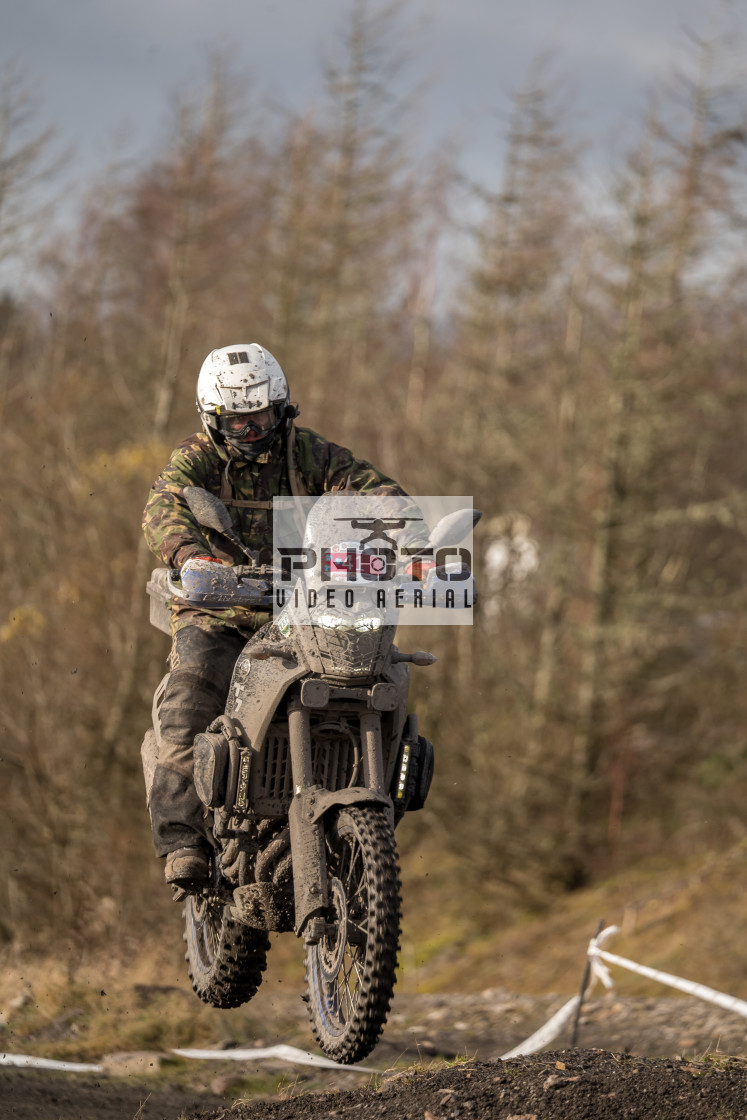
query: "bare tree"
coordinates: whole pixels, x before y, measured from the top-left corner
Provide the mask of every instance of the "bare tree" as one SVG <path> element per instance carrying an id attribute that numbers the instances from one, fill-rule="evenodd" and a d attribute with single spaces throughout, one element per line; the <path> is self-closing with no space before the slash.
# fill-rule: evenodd
<path id="1" fill-rule="evenodd" d="M 0 75 L 0 264 L 20 253 L 32 235 L 39 232 L 41 223 L 49 216 L 51 201 L 47 189 L 62 167 L 65 158 L 54 150 L 55 130 L 53 126 L 39 127 L 37 123 L 39 103 L 26 69 L 16 60 L 11 60 Z"/>

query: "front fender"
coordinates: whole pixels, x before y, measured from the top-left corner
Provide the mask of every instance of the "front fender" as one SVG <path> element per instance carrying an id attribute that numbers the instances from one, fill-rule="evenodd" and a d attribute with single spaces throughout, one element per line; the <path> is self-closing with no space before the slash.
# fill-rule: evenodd
<path id="1" fill-rule="evenodd" d="M 390 797 L 364 787 L 350 787 L 337 791 L 315 791 L 312 809 L 313 815 L 311 819 L 315 822 L 331 809 L 340 806 L 361 805 L 371 803 L 380 804 L 387 809 L 393 822 L 393 804 Z"/>

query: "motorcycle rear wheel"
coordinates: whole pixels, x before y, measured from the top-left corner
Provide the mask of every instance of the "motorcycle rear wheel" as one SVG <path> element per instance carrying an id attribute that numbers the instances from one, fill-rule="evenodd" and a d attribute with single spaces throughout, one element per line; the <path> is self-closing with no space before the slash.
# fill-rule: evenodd
<path id="1" fill-rule="evenodd" d="M 339 810 L 326 832 L 329 903 L 327 932 L 318 943 L 306 947 L 306 977 L 309 1012 L 313 1031 L 323 1052 L 342 1064 L 352 1064 L 368 1056 L 379 1038 L 389 1010 L 394 985 L 399 942 L 401 909 L 399 872 L 393 829 L 386 814 L 377 808 L 355 806 Z"/>
<path id="2" fill-rule="evenodd" d="M 265 931 L 252 928 L 230 919 L 225 902 L 214 895 L 189 895 L 184 909 L 186 953 L 189 977 L 196 995 L 204 1002 L 214 1007 L 223 1009 L 237 1007 L 249 1001 L 256 993 L 261 984 L 270 942 Z"/>

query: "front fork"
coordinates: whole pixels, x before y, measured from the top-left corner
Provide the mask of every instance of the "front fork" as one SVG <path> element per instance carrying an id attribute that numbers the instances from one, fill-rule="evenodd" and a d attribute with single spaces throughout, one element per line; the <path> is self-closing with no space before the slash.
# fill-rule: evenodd
<path id="1" fill-rule="evenodd" d="M 289 810 L 289 820 L 293 873 L 295 916 L 295 933 L 300 936 L 310 916 L 316 911 L 326 908 L 328 901 L 327 878 L 323 824 L 316 816 L 318 787 L 313 782 L 310 719 L 309 711 L 297 700 L 290 703 L 288 713 L 290 753 L 294 795 Z"/>
<path id="2" fill-rule="evenodd" d="M 326 909 L 329 899 L 324 832 L 324 814 L 334 806 L 370 803 L 381 804 L 393 818 L 392 802 L 386 792 L 384 782 L 381 719 L 379 711 L 362 711 L 360 717 L 364 786 L 331 791 L 314 784 L 312 768 L 312 749 L 309 710 L 302 705 L 299 698 L 288 704 L 290 755 L 294 794 L 289 810 L 289 819 L 294 887 L 295 920 L 294 929 L 299 937 L 305 930 L 308 940 L 317 939 L 312 918 L 317 917 Z"/>

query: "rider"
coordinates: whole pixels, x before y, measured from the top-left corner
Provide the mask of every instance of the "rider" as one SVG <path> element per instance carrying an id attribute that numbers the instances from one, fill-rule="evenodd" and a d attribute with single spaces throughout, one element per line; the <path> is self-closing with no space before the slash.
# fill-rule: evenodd
<path id="1" fill-rule="evenodd" d="M 312 430 L 293 426 L 299 409 L 290 402 L 288 384 L 280 365 L 264 347 L 252 342 L 212 350 L 202 365 L 197 382 L 197 407 L 204 430 L 189 437 L 175 451 L 150 492 L 142 524 L 149 547 L 163 564 L 180 569 L 187 560 L 201 558 L 229 564 L 244 563 L 243 555 L 226 538 L 198 524 L 181 493 L 185 485 L 202 487 L 221 497 L 231 510 L 234 527 L 245 545 L 259 552 L 260 563 L 272 561 L 272 498 L 277 495 L 314 496 L 344 488 L 367 493 L 403 495 L 403 489 L 364 460 L 356 459 L 349 450 L 326 440 Z M 249 635 L 270 619 L 269 613 L 239 606 L 209 611 L 181 602 L 171 608 L 172 644 L 169 675 L 159 709 L 160 749 L 150 794 L 150 811 L 156 855 L 166 857 L 165 876 L 168 883 L 186 890 L 197 890 L 209 880 L 210 847 L 205 835 L 203 809 L 193 785 L 193 739 L 224 709 L 234 664 Z"/>

